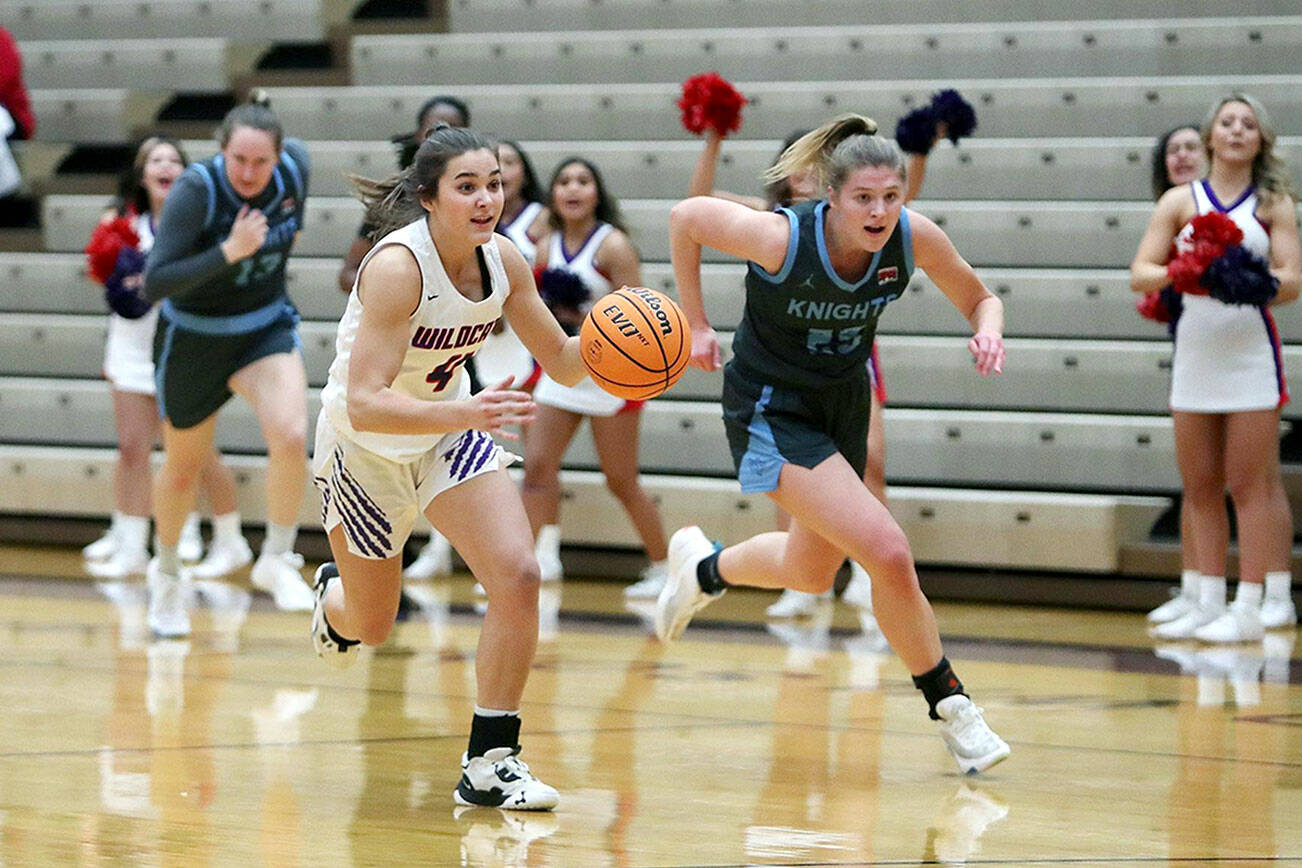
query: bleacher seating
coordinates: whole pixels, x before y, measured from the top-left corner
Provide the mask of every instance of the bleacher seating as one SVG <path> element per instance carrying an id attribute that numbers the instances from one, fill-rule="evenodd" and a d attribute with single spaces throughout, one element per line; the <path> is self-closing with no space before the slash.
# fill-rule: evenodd
<path id="1" fill-rule="evenodd" d="M 274 40 L 308 41 L 322 39 L 326 26 L 322 0 L 92 0 L 0 0 L 0 19 L 18 40 L 127 39 L 189 37 L 217 37 L 259 42 Z"/>
<path id="2" fill-rule="evenodd" d="M 643 259 L 643 283 L 674 292 L 665 227 L 669 208 L 684 193 L 701 145 L 677 126 L 679 81 L 696 71 L 718 68 L 750 97 L 743 129 L 725 144 L 715 186 L 751 194 L 785 134 L 845 110 L 871 114 L 884 130 L 940 87 L 957 87 L 976 105 L 978 136 L 934 150 L 917 210 L 940 223 L 1007 307 L 1009 356 L 1005 374 L 985 380 L 974 373 L 965 345 L 966 323 L 923 274 L 880 321 L 879 348 L 891 401 L 884 417 L 892 507 L 923 562 L 1115 571 L 1120 544 L 1142 538 L 1179 486 L 1166 405 L 1170 344 L 1163 328 L 1136 316 L 1126 270 L 1152 210 L 1147 178 L 1152 137 L 1179 123 L 1201 120 L 1213 97 L 1243 88 L 1272 110 L 1285 159 L 1302 168 L 1302 76 L 1294 62 L 1302 46 L 1302 22 L 1279 0 L 1153 0 L 1138 9 L 1124 0 L 1017 2 L 1013 0 L 930 0 L 866 6 L 857 0 L 655 0 L 448 0 L 451 34 L 352 36 L 351 86 L 271 87 L 272 101 L 289 134 L 307 139 L 315 168 L 306 224 L 288 272 L 300 311 L 313 423 L 343 303 L 334 275 L 362 217 L 345 176 L 383 177 L 395 168 L 390 136 L 410 129 L 418 107 L 435 92 L 452 92 L 470 102 L 477 128 L 522 141 L 544 183 L 558 160 L 575 153 L 594 159 L 618 197 Z M 330 0 L 0 0 L 0 17 L 22 43 L 45 144 L 120 144 L 153 124 L 160 107 L 178 90 L 223 90 L 271 40 L 321 40 L 341 4 Z M 88 191 L 43 198 L 44 251 L 0 254 L 0 271 L 12 289 L 0 303 L 0 512 L 104 515 L 109 509 L 113 409 L 99 374 L 105 326 L 99 290 L 84 277 L 80 250 L 109 200 Z M 737 493 L 719 417 L 720 376 L 692 369 L 669 395 L 648 405 L 641 436 L 642 467 L 670 527 L 694 520 L 727 541 L 772 527 L 767 501 Z M 590 440 L 582 432 L 564 458 L 565 540 L 587 545 L 637 545 L 604 485 Z M 242 508 L 253 521 L 261 515 L 262 442 L 249 408 L 236 400 L 218 423 L 218 445 L 235 454 Z M 726 348 L 741 314 L 741 265 L 710 253 L 702 273 L 706 302 Z M 1302 317 L 1283 309 L 1278 316 L 1290 381 L 1302 374 Z M 213 141 L 187 140 L 192 159 L 213 153 Z M 319 508 L 314 493 L 304 500 L 303 523 L 312 526 Z"/>
<path id="3" fill-rule="evenodd" d="M 1241 89 L 1254 93 L 1281 120 L 1302 114 L 1302 76 L 1290 75 L 1075 77 L 1003 79 L 849 80 L 737 83 L 750 100 L 740 137 L 782 139 L 792 130 L 839 112 L 865 110 L 891 131 L 897 117 L 942 87 L 958 87 L 978 108 L 981 136 L 1035 138 L 1095 134 L 1154 137 L 1177 124 L 1201 119 L 1215 95 Z M 467 85 L 456 90 L 473 106 L 476 126 L 513 138 L 570 139 L 576 130 L 586 130 L 594 140 L 638 140 L 689 137 L 676 127 L 679 81 L 630 84 L 576 84 Z M 269 88 L 273 103 L 290 133 L 309 139 L 355 139 L 408 130 L 419 107 L 431 94 L 430 86 L 356 86 L 344 88 L 301 87 Z M 700 70 L 688 67 L 682 77 Z"/>
<path id="4" fill-rule="evenodd" d="M 130 39 L 24 41 L 19 46 L 24 58 L 24 77 L 28 87 L 37 89 L 80 88 L 92 83 L 97 87 L 155 90 L 162 81 L 172 90 L 219 91 L 224 89 L 231 73 L 232 57 L 228 56 L 228 43 L 226 39 L 171 38 L 167 39 Z"/>
<path id="5" fill-rule="evenodd" d="M 794 8 L 788 0 L 735 0 L 726 4 L 727 23 L 734 27 L 770 28 L 783 23 L 817 26 L 841 26 L 854 21 L 882 25 L 965 22 L 1016 22 L 1028 20 L 1101 21 L 1129 19 L 1139 11 L 1131 0 L 1096 0 L 1087 4 L 1065 0 L 1041 0 L 1029 9 L 1023 0 L 913 0 L 907 3 L 880 3 L 866 9 L 860 0 L 805 0 Z M 532 0 L 448 0 L 450 32 L 500 32 L 507 21 L 516 32 L 663 28 L 684 30 L 718 27 L 721 11 L 718 0 L 658 0 L 653 4 L 640 0 L 550 0 L 545 4 Z M 1292 9 L 1286 4 L 1271 0 L 1146 0 L 1141 9 L 1146 18 L 1179 20 L 1206 17 L 1279 15 Z"/>
<path id="6" fill-rule="evenodd" d="M 1248 18 L 1238 16 L 1225 19 L 1064 22 L 1042 22 L 884 25 L 863 23 L 834 26 L 770 26 L 683 31 L 635 29 L 593 33 L 589 30 L 539 32 L 363 35 L 352 40 L 351 62 L 354 82 L 361 85 L 477 85 L 483 81 L 483 68 L 492 67 L 494 80 L 502 84 L 674 81 L 697 69 L 716 68 L 731 78 L 749 81 L 801 81 L 843 78 L 849 72 L 889 71 L 891 78 L 938 79 L 960 70 L 965 78 L 1000 78 L 1013 68 L 1028 77 L 1238 75 L 1243 70 L 1243 53 L 1251 50 L 1256 73 L 1285 74 L 1296 72 L 1296 56 L 1302 48 L 1302 24 L 1296 16 Z"/>
<path id="7" fill-rule="evenodd" d="M 132 138 L 138 129 L 152 125 L 153 119 L 166 100 L 165 94 L 114 88 L 97 89 L 80 88 L 76 89 L 33 89 L 30 94 L 33 111 L 38 118 L 39 132 L 42 139 L 59 142 L 76 142 L 86 144 L 111 144 L 124 142 Z"/>

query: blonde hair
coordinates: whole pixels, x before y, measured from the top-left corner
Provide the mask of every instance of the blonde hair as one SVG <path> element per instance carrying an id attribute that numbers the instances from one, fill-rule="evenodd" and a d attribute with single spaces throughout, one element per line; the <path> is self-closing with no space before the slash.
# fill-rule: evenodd
<path id="1" fill-rule="evenodd" d="M 1237 102 L 1245 104 L 1254 112 L 1260 135 L 1260 147 L 1252 166 L 1252 181 L 1263 193 L 1262 198 L 1268 200 L 1281 196 L 1295 198 L 1290 174 L 1286 162 L 1274 152 L 1277 136 L 1276 130 L 1265 107 L 1258 99 L 1242 92 L 1234 92 L 1214 104 L 1205 118 L 1199 131 L 1209 162 L 1214 158 L 1210 142 L 1212 128 L 1221 109 L 1228 103 Z"/>
<path id="2" fill-rule="evenodd" d="M 906 180 L 906 163 L 902 152 L 894 141 L 877 135 L 877 124 L 873 119 L 857 114 L 847 114 L 836 117 L 794 141 L 762 176 L 766 182 L 773 183 L 800 172 L 813 172 L 820 186 L 839 188 L 851 171 L 866 166 L 887 166 L 896 170 L 902 179 Z"/>

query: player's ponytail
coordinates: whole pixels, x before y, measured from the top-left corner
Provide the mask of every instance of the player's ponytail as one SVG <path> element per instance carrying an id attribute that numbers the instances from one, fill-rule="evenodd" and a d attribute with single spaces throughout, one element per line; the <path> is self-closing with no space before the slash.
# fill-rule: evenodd
<path id="1" fill-rule="evenodd" d="M 255 88 L 250 93 L 247 100 L 229 111 L 218 129 L 216 137 L 221 147 L 225 148 L 234 130 L 243 127 L 267 132 L 272 136 L 277 150 L 282 146 L 284 134 L 280 120 L 271 109 L 269 93 L 260 88 Z"/>
<path id="2" fill-rule="evenodd" d="M 469 151 L 485 149 L 497 153 L 496 144 L 482 135 L 467 128 L 458 128 L 440 122 L 420 145 L 410 166 L 403 170 L 380 181 L 349 175 L 356 193 L 366 207 L 366 221 L 372 228 L 368 238 L 375 240 L 423 216 L 422 199 L 437 199 L 438 184 L 451 159 Z"/>
<path id="3" fill-rule="evenodd" d="M 786 148 L 774 164 L 763 173 L 763 180 L 773 183 L 799 173 L 813 172 L 821 179 L 826 177 L 827 161 L 836 147 L 848 137 L 860 135 L 870 136 L 877 132 L 877 123 L 870 118 L 856 114 L 846 114 L 834 118 L 802 136 Z"/>

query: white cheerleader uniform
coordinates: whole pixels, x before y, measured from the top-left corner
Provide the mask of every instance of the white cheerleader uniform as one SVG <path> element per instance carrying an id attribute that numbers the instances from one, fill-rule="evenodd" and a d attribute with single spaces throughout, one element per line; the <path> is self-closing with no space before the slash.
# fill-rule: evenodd
<path id="1" fill-rule="evenodd" d="M 481 385 L 487 388 L 510 378 L 512 388 L 525 387 L 534 378 L 535 366 L 533 358 L 504 319 L 498 331 L 490 335 L 475 358 L 476 371 Z M 508 225 L 499 223 L 498 232 L 511 240 L 524 256 L 527 262 L 532 266 L 536 257 L 536 246 L 527 231 L 543 208 L 542 203 L 532 202 L 526 205 Z"/>
<path id="2" fill-rule="evenodd" d="M 1208 413 L 1228 413 L 1280 408 L 1288 401 L 1278 331 L 1268 306 L 1228 305 L 1211 297 L 1187 294 L 1182 295 L 1183 309 L 1175 327 L 1170 406 L 1173 411 Z M 1191 184 L 1198 215 L 1217 211 L 1230 217 L 1243 232 L 1243 247 L 1269 262 L 1269 232 L 1254 215 L 1259 199 L 1252 186 L 1228 208 L 1218 200 L 1206 179 Z M 1189 250 L 1192 225 L 1186 225 L 1176 237 L 1176 251 Z"/>
<path id="3" fill-rule="evenodd" d="M 156 394 L 153 357 L 153 345 L 159 310 L 156 304 L 142 317 L 135 319 L 125 318 L 115 313 L 110 313 L 103 368 L 104 376 L 116 390 L 152 396 Z M 138 249 L 147 255 L 153 245 L 153 229 L 149 214 L 139 214 L 133 220 L 133 227 L 140 240 Z"/>
<path id="4" fill-rule="evenodd" d="M 561 385 L 543 373 L 534 391 L 535 402 L 584 415 L 604 417 L 617 415 L 625 406 L 625 401 L 604 391 L 588 377 L 573 387 Z M 611 224 L 599 223 L 576 253 L 570 255 L 564 248 L 563 233 L 558 231 L 551 234 L 547 267 L 566 270 L 580 278 L 590 292 L 590 301 L 594 302 L 612 290 L 611 282 L 595 267 L 596 253 L 604 240 L 615 229 Z"/>
<path id="5" fill-rule="evenodd" d="M 356 431 L 350 423 L 346 399 L 351 351 L 363 311 L 356 282 L 337 330 L 335 358 L 322 394 L 322 408 L 317 424 L 313 463 L 314 480 L 323 495 L 323 524 L 327 532 L 342 524 L 350 552 L 365 558 L 384 559 L 399 555 L 417 517 L 438 494 L 467 480 L 509 465 L 515 458 L 497 446 L 487 431 L 474 429 L 414 435 Z M 462 400 L 470 396 L 470 383 L 463 366 L 475 354 L 498 321 L 510 287 L 495 238 L 478 249 L 486 296 L 478 302 L 466 298 L 450 281 L 423 218 L 384 236 L 362 261 L 358 275 L 377 251 L 395 244 L 411 250 L 422 272 L 421 302 L 409 319 L 407 352 L 391 387 L 409 396 L 429 401 Z"/>

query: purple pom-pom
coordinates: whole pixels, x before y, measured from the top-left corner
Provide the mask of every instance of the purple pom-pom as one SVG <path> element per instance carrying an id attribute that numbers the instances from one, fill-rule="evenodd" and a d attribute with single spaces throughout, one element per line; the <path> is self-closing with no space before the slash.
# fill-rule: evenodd
<path id="1" fill-rule="evenodd" d="M 150 311 L 152 304 L 143 292 L 143 273 L 146 260 L 145 254 L 133 247 L 123 247 L 119 253 L 115 268 L 105 281 L 105 299 L 109 309 L 126 319 L 139 319 Z"/>
<path id="2" fill-rule="evenodd" d="M 1226 304 L 1235 305 L 1266 305 L 1274 298 L 1278 290 L 1278 281 L 1270 272 L 1266 261 L 1240 245 L 1231 245 L 1207 266 L 1199 283 L 1207 289 L 1211 297 Z"/>
<path id="3" fill-rule="evenodd" d="M 929 153 L 934 144 L 936 133 L 936 119 L 931 106 L 924 106 L 910 112 L 899 119 L 896 126 L 895 139 L 901 149 L 907 153 L 925 156 Z"/>
<path id="4" fill-rule="evenodd" d="M 579 276 L 565 269 L 549 268 L 540 273 L 539 290 L 543 299 L 549 306 L 577 309 L 589 302 L 591 295 L 587 287 Z"/>
<path id="5" fill-rule="evenodd" d="M 976 110 L 956 90 L 946 89 L 936 92 L 932 97 L 931 108 L 936 121 L 947 125 L 947 136 L 953 144 L 957 144 L 959 139 L 971 135 L 977 127 Z"/>
<path id="6" fill-rule="evenodd" d="M 540 295 L 568 335 L 577 335 L 585 313 L 586 306 L 591 299 L 591 293 L 580 277 L 568 270 L 557 268 L 548 268 L 539 274 L 538 283 Z"/>

